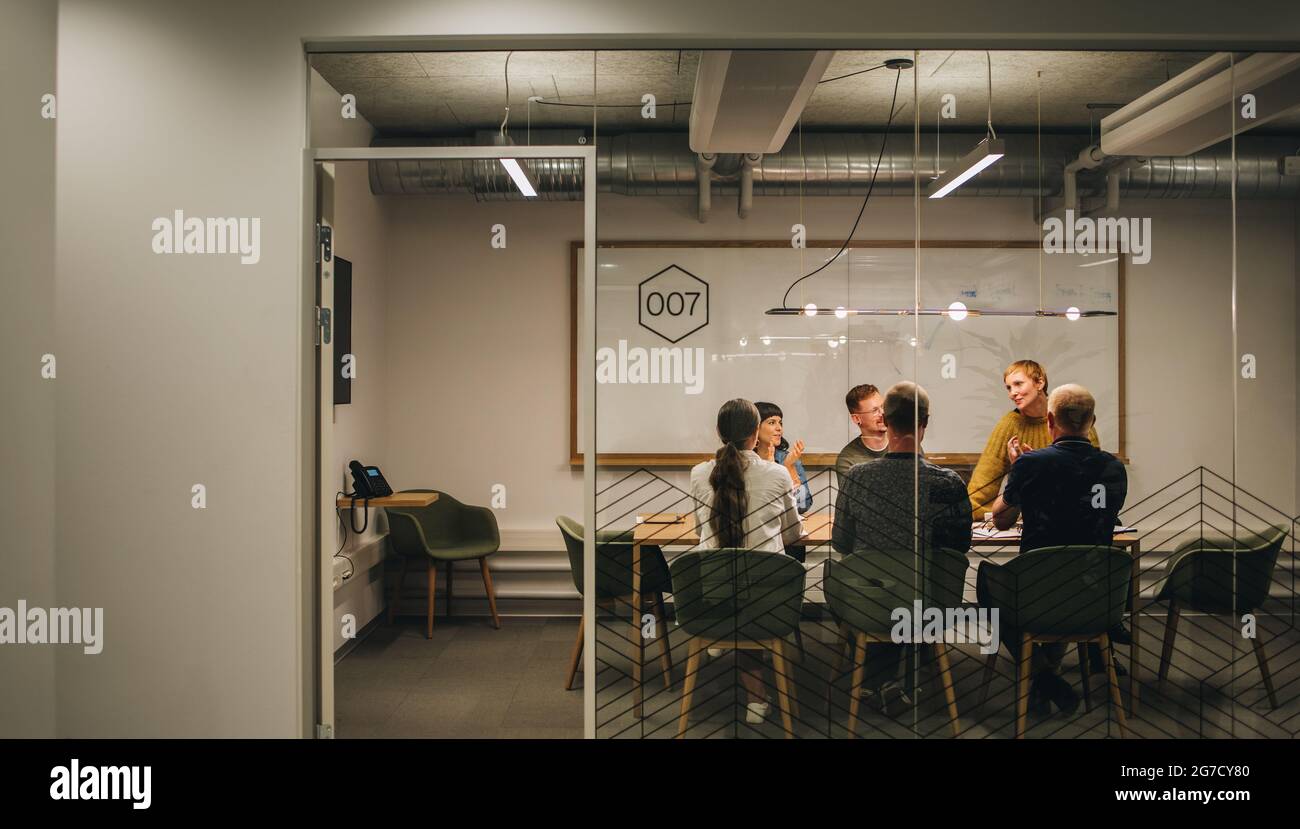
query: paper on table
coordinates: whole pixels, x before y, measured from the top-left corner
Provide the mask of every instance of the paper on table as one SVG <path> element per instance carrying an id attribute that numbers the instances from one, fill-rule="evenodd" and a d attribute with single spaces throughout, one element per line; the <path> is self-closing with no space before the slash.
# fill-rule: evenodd
<path id="1" fill-rule="evenodd" d="M 1020 531 L 1016 529 L 1001 530 L 989 529 L 977 526 L 972 529 L 972 536 L 979 538 L 1020 538 Z"/>
<path id="2" fill-rule="evenodd" d="M 1018 538 L 1022 535 L 1019 528 L 1003 530 L 990 529 L 977 525 L 972 528 L 972 536 L 978 538 Z M 1136 529 L 1131 527 L 1117 526 L 1113 529 L 1114 534 L 1135 533 Z"/>

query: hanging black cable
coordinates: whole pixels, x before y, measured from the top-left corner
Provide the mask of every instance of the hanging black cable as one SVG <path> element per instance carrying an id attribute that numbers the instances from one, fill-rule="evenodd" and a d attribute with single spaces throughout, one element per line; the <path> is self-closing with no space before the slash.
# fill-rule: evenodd
<path id="1" fill-rule="evenodd" d="M 889 135 L 895 113 L 894 109 L 901 76 L 901 70 L 896 76 L 896 83 L 890 106 L 890 114 L 881 141 L 881 145 L 876 164 L 873 170 L 867 193 L 850 232 L 841 247 L 834 256 L 818 268 L 811 272 L 802 276 L 790 285 L 783 296 L 782 305 L 782 310 L 789 310 L 788 301 L 789 293 L 796 285 L 820 272 L 836 261 L 845 251 L 857 229 L 868 202 L 872 194 Z"/>

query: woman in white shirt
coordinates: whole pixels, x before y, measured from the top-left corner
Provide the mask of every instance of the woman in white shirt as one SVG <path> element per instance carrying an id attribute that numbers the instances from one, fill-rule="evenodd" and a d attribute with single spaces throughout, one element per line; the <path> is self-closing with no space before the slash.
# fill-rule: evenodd
<path id="1" fill-rule="evenodd" d="M 753 450 L 758 436 L 759 414 L 753 402 L 735 398 L 723 404 L 717 417 L 717 432 L 723 442 L 714 459 L 697 465 L 691 470 L 691 493 L 696 503 L 696 525 L 700 534 L 699 550 L 730 547 L 783 553 L 787 544 L 796 544 L 804 532 L 789 474 L 783 465 L 762 459 Z"/>
<path id="2" fill-rule="evenodd" d="M 734 399 L 723 404 L 717 416 L 717 432 L 723 444 L 712 460 L 696 465 L 691 472 L 691 493 L 696 503 L 695 516 L 701 542 L 696 549 L 738 548 L 783 553 L 787 544 L 795 544 L 804 533 L 790 474 L 782 465 L 759 457 L 754 451 L 760 422 L 758 408 L 746 399 Z M 747 723 L 762 723 L 769 710 L 761 678 L 750 667 L 741 671 L 742 682 L 748 694 Z M 709 648 L 711 657 L 720 655 L 719 649 Z"/>

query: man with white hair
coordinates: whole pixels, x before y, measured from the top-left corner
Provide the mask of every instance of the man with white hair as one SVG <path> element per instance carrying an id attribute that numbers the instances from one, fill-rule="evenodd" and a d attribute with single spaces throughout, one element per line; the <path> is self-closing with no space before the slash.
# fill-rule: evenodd
<path id="1" fill-rule="evenodd" d="M 1058 387 L 1049 396 L 1047 417 L 1052 445 L 1023 453 L 1012 464 L 1005 489 L 993 504 L 993 519 L 997 529 L 1010 529 L 1020 515 L 1024 515 L 1020 552 L 1057 545 L 1111 545 L 1117 518 L 1127 493 L 1127 477 L 1123 462 L 1093 445 L 1087 436 L 1095 421 L 1095 400 L 1087 389 L 1074 383 Z M 1056 673 L 1065 649 L 1059 644 L 1035 647 L 1031 704 L 1037 698 L 1040 708 L 1048 697 L 1067 713 L 1072 713 L 1078 701 L 1070 685 Z M 1129 633 L 1121 623 L 1110 633 L 1113 643 L 1132 644 Z M 1102 670 L 1100 649 L 1094 644 L 1088 650 L 1092 669 Z"/>
<path id="2" fill-rule="evenodd" d="M 1066 384 L 1050 392 L 1047 417 L 1052 445 L 1022 454 L 1012 465 L 1004 492 L 993 502 L 994 524 L 1000 529 L 1010 529 L 1023 512 L 1024 526 L 1020 547 L 1021 552 L 1053 545 L 1111 545 L 1116 520 L 1127 493 L 1127 477 L 1122 461 L 1092 445 L 1087 436 L 1095 420 L 1095 399 L 1083 385 Z"/>

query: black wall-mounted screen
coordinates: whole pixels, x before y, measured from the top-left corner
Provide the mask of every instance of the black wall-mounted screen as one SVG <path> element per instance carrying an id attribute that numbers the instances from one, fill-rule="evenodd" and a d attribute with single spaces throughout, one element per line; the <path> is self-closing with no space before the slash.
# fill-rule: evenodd
<path id="1" fill-rule="evenodd" d="M 347 404 L 351 402 L 351 379 L 344 376 L 345 357 L 352 354 L 352 262 L 336 256 L 334 272 L 335 283 L 334 288 L 334 405 Z M 351 369 L 355 371 L 355 358 Z"/>

